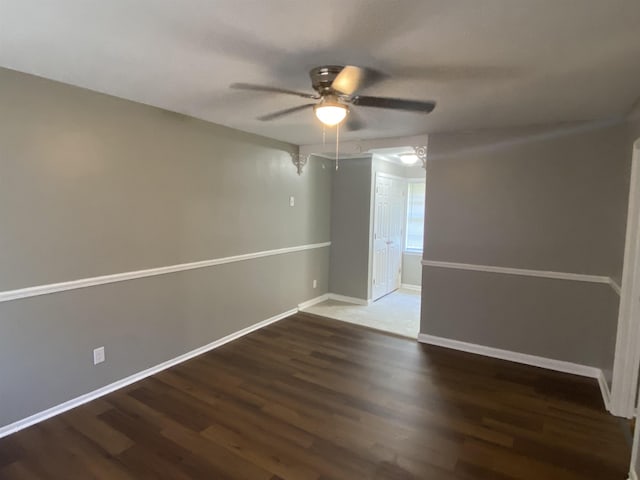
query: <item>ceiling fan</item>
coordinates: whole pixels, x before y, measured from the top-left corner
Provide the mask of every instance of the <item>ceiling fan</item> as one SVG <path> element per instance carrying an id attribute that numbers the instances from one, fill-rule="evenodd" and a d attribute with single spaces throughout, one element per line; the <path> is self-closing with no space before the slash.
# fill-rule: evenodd
<path id="1" fill-rule="evenodd" d="M 293 95 L 308 99 L 317 100 L 317 103 L 310 103 L 282 110 L 258 117 L 262 121 L 273 120 L 312 107 L 317 118 L 324 124 L 328 126 L 337 125 L 350 115 L 346 124 L 347 130 L 358 130 L 364 128 L 364 122 L 351 111 L 351 106 L 371 107 L 426 114 L 431 112 L 435 108 L 436 102 L 359 95 L 360 91 L 383 79 L 384 75 L 374 70 L 349 65 L 345 66 L 330 65 L 313 68 L 309 73 L 315 94 L 299 92 L 281 88 L 243 83 L 234 83 L 229 86 L 234 89 L 255 91 Z"/>

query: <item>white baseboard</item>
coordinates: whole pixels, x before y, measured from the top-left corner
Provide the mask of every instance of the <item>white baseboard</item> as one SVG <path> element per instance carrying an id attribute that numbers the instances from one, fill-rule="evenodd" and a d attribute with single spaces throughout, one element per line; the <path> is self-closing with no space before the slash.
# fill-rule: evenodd
<path id="1" fill-rule="evenodd" d="M 527 354 L 494 348 L 421 333 L 417 336 L 419 342 L 453 349 L 514 362 L 566 373 L 592 378 L 598 379 L 599 383 L 604 380 L 604 376 L 602 372 L 599 368 Z M 604 384 L 606 388 L 606 380 Z"/>
<path id="2" fill-rule="evenodd" d="M 401 288 L 404 289 L 409 290 L 416 291 L 420 292 L 422 290 L 421 285 L 405 284 L 401 284 Z"/>
<path id="3" fill-rule="evenodd" d="M 307 301 L 303 302 L 298 305 L 298 310 L 303 310 L 319 303 L 321 303 L 329 299 L 329 294 L 324 294 L 322 295 L 314 298 Z"/>
<path id="4" fill-rule="evenodd" d="M 603 371 L 599 369 L 599 374 L 597 378 L 603 400 L 606 410 L 612 413 L 611 406 L 611 395 L 609 387 Z"/>
<path id="5" fill-rule="evenodd" d="M 373 300 L 368 300 L 352 297 L 342 295 L 333 293 L 329 293 L 328 298 L 332 300 L 366 306 L 371 304 Z"/>
<path id="6" fill-rule="evenodd" d="M 276 322 L 298 312 L 297 307 L 280 314 L 276 315 L 203 346 L 167 361 L 80 396 L 5 426 L 0 427 L 0 438 L 11 434 L 86 403 L 129 385 L 171 367 L 207 352 L 259 329 Z"/>

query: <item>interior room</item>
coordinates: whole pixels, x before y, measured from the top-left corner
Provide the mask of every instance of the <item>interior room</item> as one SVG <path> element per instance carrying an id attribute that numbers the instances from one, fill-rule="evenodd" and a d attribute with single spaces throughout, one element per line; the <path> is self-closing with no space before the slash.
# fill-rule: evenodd
<path id="1" fill-rule="evenodd" d="M 636 425 L 640 355 L 640 3 L 635 0 L 539 0 L 531 3 L 506 0 L 326 0 L 323 4 L 282 0 L 84 1 L 1 0 L 0 5 L 0 479 L 495 480 L 638 480 L 640 432 Z"/>

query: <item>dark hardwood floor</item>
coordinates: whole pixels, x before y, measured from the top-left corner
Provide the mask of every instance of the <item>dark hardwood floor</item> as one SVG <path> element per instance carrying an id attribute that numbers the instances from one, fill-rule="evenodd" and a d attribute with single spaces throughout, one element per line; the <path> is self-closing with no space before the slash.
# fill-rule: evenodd
<path id="1" fill-rule="evenodd" d="M 221 479 L 292 480 L 525 479 L 626 480 L 630 451 L 619 421 L 604 411 L 596 381 L 429 346 L 345 323 L 300 313 L 194 359 L 52 419 L 0 440 L 0 479 Z"/>

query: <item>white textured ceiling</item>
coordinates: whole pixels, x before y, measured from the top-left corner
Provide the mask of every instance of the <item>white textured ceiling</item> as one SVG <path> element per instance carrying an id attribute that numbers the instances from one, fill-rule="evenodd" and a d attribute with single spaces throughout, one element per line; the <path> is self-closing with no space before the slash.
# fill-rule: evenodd
<path id="1" fill-rule="evenodd" d="M 412 135 L 421 133 L 597 119 L 624 114 L 640 94 L 640 0 L 325 0 L 321 1 L 263 0 L 0 0 L 0 65 L 298 144 L 321 142 L 321 128 L 309 110 L 267 123 L 254 120 L 256 116 L 303 103 L 301 98 L 229 90 L 228 85 L 234 82 L 257 83 L 311 91 L 307 70 L 321 64 L 350 64 L 379 69 L 392 77 L 369 90 L 365 94 L 437 100 L 436 110 L 427 116 L 359 107 L 358 111 L 368 122 L 368 129 L 347 134 L 341 138 L 358 139 Z"/>

